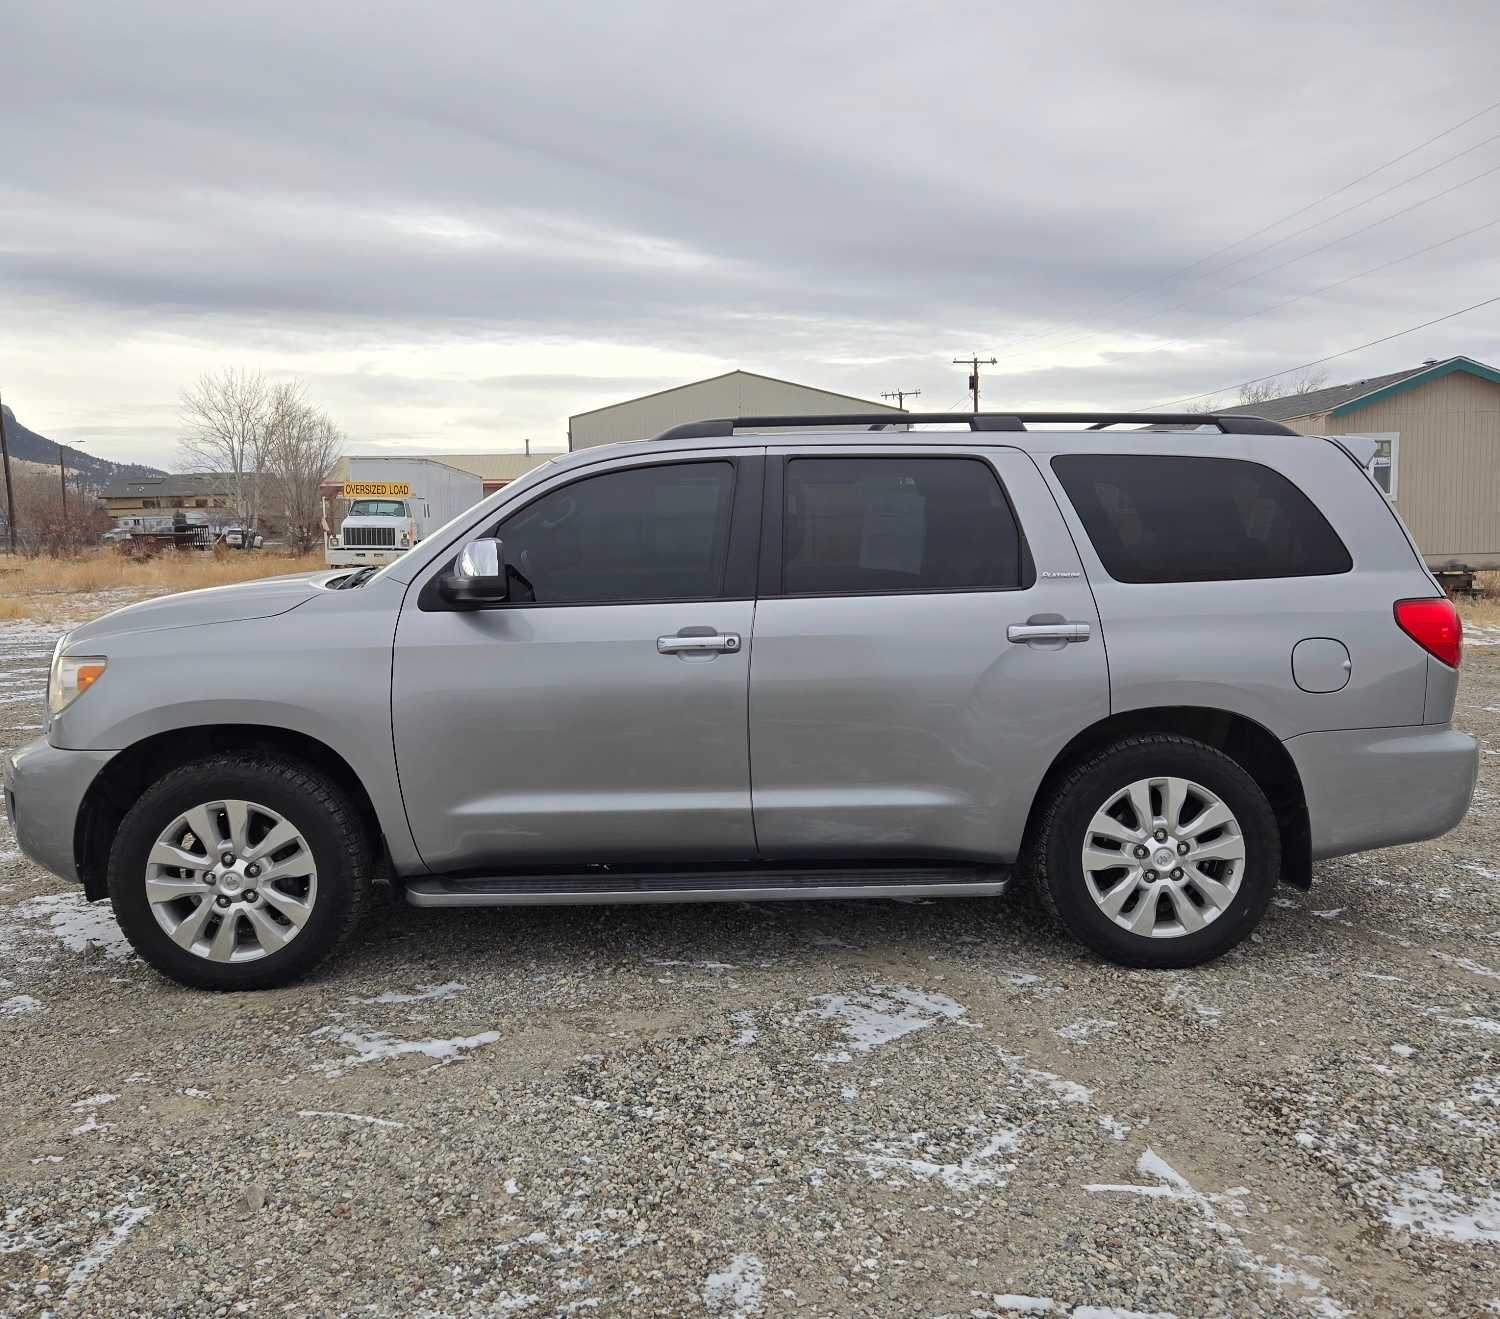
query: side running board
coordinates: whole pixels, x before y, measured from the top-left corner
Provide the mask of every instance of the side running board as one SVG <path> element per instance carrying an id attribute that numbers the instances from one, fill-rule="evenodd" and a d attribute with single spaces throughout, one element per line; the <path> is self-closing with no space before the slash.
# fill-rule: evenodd
<path id="1" fill-rule="evenodd" d="M 407 902 L 420 907 L 450 907 L 884 898 L 912 896 L 998 896 L 1011 882 L 1008 868 L 972 866 L 917 866 L 913 867 L 641 871 L 593 869 L 577 874 L 523 874 L 487 877 L 437 878 L 408 881 L 404 886 Z"/>

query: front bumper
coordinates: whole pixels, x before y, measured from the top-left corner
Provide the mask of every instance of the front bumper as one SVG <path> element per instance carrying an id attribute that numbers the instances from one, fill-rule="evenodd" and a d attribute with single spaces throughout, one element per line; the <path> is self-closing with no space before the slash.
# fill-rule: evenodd
<path id="1" fill-rule="evenodd" d="M 104 765 L 117 753 L 110 751 L 64 750 L 52 747 L 45 739 L 37 739 L 4 756 L 3 766 L 6 810 L 21 851 L 49 871 L 67 880 L 79 882 L 76 849 L 77 823 L 84 796 Z"/>
<path id="2" fill-rule="evenodd" d="M 1476 740 L 1443 724 L 1302 734 L 1285 742 L 1300 775 L 1308 811 L 1314 860 L 1438 837 L 1455 827 L 1468 811 L 1477 776 L 1478 752 Z"/>
<path id="3" fill-rule="evenodd" d="M 347 567 L 368 566 L 373 564 L 384 565 L 391 563 L 406 553 L 406 548 L 361 548 L 355 549 L 326 546 L 325 551 L 325 559 L 329 567 Z"/>

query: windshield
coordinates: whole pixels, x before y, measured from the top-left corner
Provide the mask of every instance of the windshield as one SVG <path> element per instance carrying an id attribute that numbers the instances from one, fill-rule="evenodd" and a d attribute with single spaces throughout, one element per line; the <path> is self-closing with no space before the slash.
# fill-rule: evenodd
<path id="1" fill-rule="evenodd" d="M 384 517 L 406 517 L 406 505 L 400 500 L 360 499 L 351 502 L 349 510 L 350 516 Z"/>

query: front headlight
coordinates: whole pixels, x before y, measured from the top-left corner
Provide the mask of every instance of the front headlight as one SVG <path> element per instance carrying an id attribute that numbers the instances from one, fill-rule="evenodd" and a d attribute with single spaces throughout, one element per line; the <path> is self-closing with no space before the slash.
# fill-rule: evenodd
<path id="1" fill-rule="evenodd" d="M 62 652 L 66 637 L 59 641 L 54 654 L 49 675 L 48 692 L 48 706 L 51 717 L 56 717 L 84 692 L 101 678 L 108 662 L 103 656 L 64 656 Z"/>

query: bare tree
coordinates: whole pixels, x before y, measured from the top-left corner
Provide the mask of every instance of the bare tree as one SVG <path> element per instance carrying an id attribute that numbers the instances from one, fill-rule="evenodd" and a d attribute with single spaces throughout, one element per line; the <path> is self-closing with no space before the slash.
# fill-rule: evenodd
<path id="1" fill-rule="evenodd" d="M 80 546 L 95 544 L 114 523 L 96 500 L 97 492 L 81 473 L 69 473 L 67 501 L 64 509 L 59 482 L 55 470 L 39 468 L 34 464 L 12 461 L 18 551 L 32 559 L 44 554 L 57 558 L 73 552 Z M 8 534 L 4 513 L 3 481 L 0 481 L 0 540 Z"/>
<path id="2" fill-rule="evenodd" d="M 262 466 L 268 498 L 282 516 L 289 545 L 299 553 L 308 553 L 320 539 L 323 519 L 320 487 L 328 478 L 339 455 L 343 437 L 337 425 L 324 412 L 307 402 L 301 382 L 289 382 L 275 386 L 269 393 L 269 417 Z"/>
<path id="3" fill-rule="evenodd" d="M 272 413 L 271 392 L 260 373 L 229 367 L 217 374 L 205 373 L 180 396 L 180 416 L 186 430 L 178 445 L 186 470 L 226 474 L 231 501 L 242 524 L 253 529 L 259 515 L 261 470 Z"/>
<path id="4" fill-rule="evenodd" d="M 1239 392 L 1239 404 L 1251 405 L 1271 400 L 1313 392 L 1324 387 L 1328 378 L 1327 370 L 1319 368 L 1312 368 L 1242 386 Z"/>

